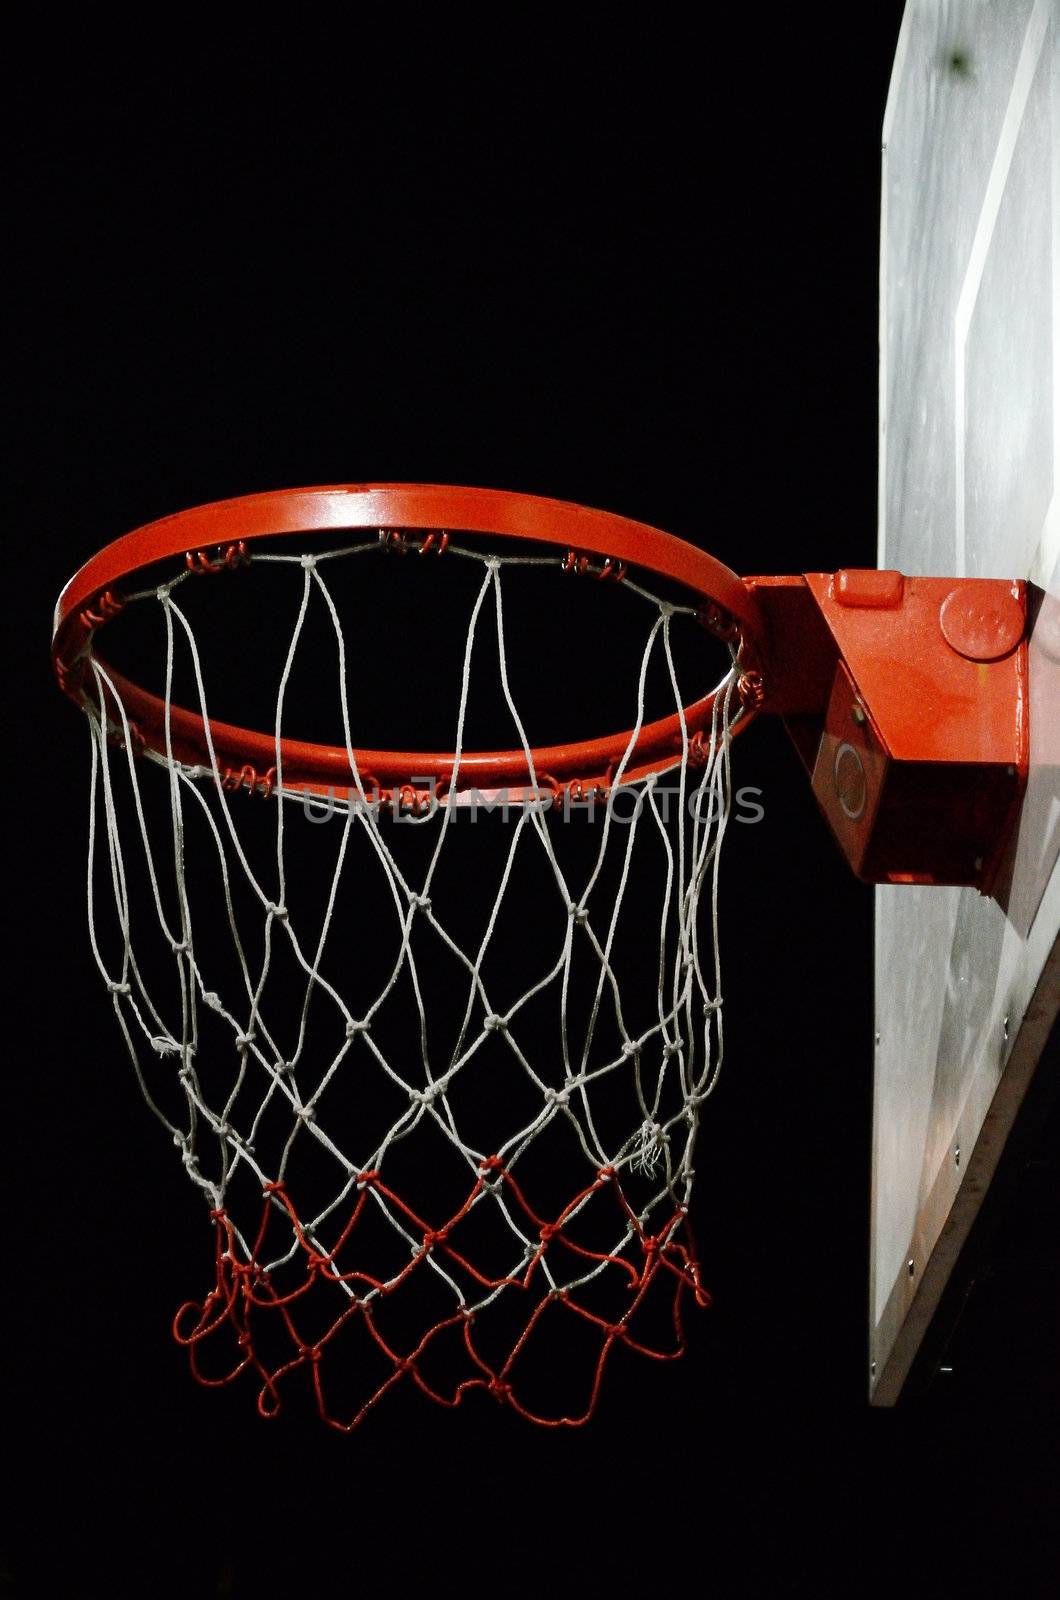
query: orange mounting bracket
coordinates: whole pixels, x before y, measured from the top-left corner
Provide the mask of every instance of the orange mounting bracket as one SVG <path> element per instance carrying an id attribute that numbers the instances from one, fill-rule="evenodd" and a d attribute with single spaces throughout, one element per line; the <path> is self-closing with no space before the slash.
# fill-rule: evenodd
<path id="1" fill-rule="evenodd" d="M 966 885 L 990 893 L 1012 833 L 1026 781 L 1028 755 L 1026 585 L 1019 581 L 914 577 L 888 570 L 866 569 L 824 574 L 744 579 L 765 617 L 767 659 L 765 710 L 781 715 L 812 783 L 816 798 L 851 868 L 866 881 Z"/>

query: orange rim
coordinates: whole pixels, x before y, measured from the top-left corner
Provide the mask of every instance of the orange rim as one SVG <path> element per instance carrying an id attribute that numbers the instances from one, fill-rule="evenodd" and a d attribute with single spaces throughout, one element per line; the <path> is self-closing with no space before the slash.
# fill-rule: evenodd
<path id="1" fill-rule="evenodd" d="M 661 530 L 616 515 L 549 498 L 482 488 L 387 484 L 320 487 L 262 493 L 209 504 L 152 522 L 109 544 L 82 567 L 66 586 L 57 604 L 52 651 L 59 685 L 79 704 L 83 702 L 83 663 L 96 635 L 122 607 L 121 587 L 148 565 L 179 556 L 199 570 L 241 561 L 253 540 L 364 529 L 435 536 L 456 532 L 531 541 L 563 547 L 566 566 L 617 578 L 627 564 L 685 586 L 702 606 L 701 621 L 739 649 L 741 663 L 758 660 L 765 629 L 756 599 L 739 577 L 709 554 Z M 632 729 L 598 738 L 531 751 L 539 788 L 607 788 L 630 743 Z M 678 714 L 644 725 L 626 761 L 622 779 L 631 782 L 676 764 L 687 738 L 695 760 L 711 727 L 715 698 L 712 692 Z M 440 799 L 451 789 L 454 752 L 354 750 L 362 785 L 387 794 L 406 789 L 415 797 L 425 784 Z M 274 785 L 277 748 L 273 735 L 210 720 L 209 730 L 222 783 L 270 793 Z M 279 743 L 284 788 L 326 794 L 353 788 L 349 755 L 345 748 L 284 739 Z M 462 753 L 454 798 L 467 791 L 514 790 L 532 781 L 526 753 L 521 749 Z M 107 667 L 140 744 L 163 756 L 167 747 L 165 702 Z M 173 756 L 189 765 L 211 765 L 205 725 L 199 713 L 171 705 L 168 719 Z M 760 695 L 748 695 L 741 727 L 754 715 Z"/>

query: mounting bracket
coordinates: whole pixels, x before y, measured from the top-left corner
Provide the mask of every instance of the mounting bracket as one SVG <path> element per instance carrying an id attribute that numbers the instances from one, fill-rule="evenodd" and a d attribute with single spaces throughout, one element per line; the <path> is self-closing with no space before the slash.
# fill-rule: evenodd
<path id="1" fill-rule="evenodd" d="M 1028 759 L 1026 585 L 1008 580 L 905 577 L 897 571 L 848 569 L 831 574 L 746 578 L 766 620 L 768 661 L 764 709 L 782 716 L 833 833 L 855 874 L 869 882 L 965 885 L 991 892 L 1023 798 Z"/>

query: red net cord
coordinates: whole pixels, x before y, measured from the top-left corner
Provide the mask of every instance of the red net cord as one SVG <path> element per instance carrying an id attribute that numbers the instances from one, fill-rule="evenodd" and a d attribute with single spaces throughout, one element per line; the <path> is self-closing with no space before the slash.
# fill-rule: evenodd
<path id="1" fill-rule="evenodd" d="M 482 1163 L 478 1178 L 462 1205 L 439 1227 L 431 1227 L 373 1172 L 360 1173 L 358 1197 L 333 1249 L 325 1255 L 311 1245 L 290 1196 L 281 1184 L 268 1184 L 258 1233 L 248 1258 L 223 1210 L 212 1212 L 216 1230 L 215 1284 L 203 1302 L 185 1302 L 173 1320 L 174 1337 L 188 1351 L 192 1374 L 203 1386 L 219 1387 L 250 1373 L 261 1383 L 256 1404 L 263 1418 L 279 1414 L 283 1389 L 300 1373 L 309 1381 L 320 1418 L 339 1431 L 351 1432 L 395 1385 L 406 1379 L 441 1406 L 457 1407 L 469 1392 L 482 1389 L 529 1421 L 546 1426 L 581 1426 L 594 1414 L 608 1357 L 617 1345 L 657 1361 L 673 1361 L 685 1352 L 682 1303 L 688 1293 L 701 1308 L 709 1305 L 684 1208 L 675 1210 L 656 1233 L 647 1233 L 628 1203 L 614 1168 L 605 1168 L 550 1222 L 536 1213 L 513 1177 L 496 1157 Z M 433 1251 L 483 1289 L 526 1299 L 520 1327 L 502 1360 L 486 1360 L 477 1338 L 476 1313 L 467 1306 L 435 1322 L 408 1349 L 400 1349 L 379 1329 L 379 1309 L 425 1269 Z M 582 1410 L 549 1414 L 522 1397 L 520 1367 L 550 1305 L 558 1307 L 593 1331 L 595 1348 Z M 461 1229 L 486 1187 L 502 1187 L 506 1200 L 538 1242 L 520 1274 L 494 1278 L 461 1248 Z M 356 1249 L 358 1231 L 373 1188 L 421 1243 L 403 1270 L 385 1281 L 353 1266 L 340 1266 Z M 328 1395 L 328 1358 L 343 1359 L 339 1334 L 357 1321 L 384 1360 L 385 1374 L 353 1408 L 339 1412 Z M 588 1292 L 578 1287 L 552 1288 L 543 1265 L 550 1252 L 563 1252 L 622 1280 L 626 1308 L 611 1321 L 590 1304 Z M 627 1231 L 622 1254 L 591 1249 L 572 1236 L 572 1221 L 597 1194 L 609 1194 Z M 300 1250 L 300 1282 L 282 1292 L 260 1264 L 273 1221 L 292 1227 Z M 424 1372 L 424 1359 L 434 1343 L 451 1330 L 457 1334 L 469 1373 L 444 1389 Z M 670 1341 L 664 1349 L 637 1336 L 639 1318 L 652 1292 L 667 1296 Z M 312 1338 L 302 1331 L 310 1319 L 319 1323 L 322 1299 L 339 1289 L 345 1304 Z M 264 1342 L 275 1352 L 279 1333 L 287 1356 L 264 1355 Z M 203 1370 L 207 1349 L 212 1371 Z"/>

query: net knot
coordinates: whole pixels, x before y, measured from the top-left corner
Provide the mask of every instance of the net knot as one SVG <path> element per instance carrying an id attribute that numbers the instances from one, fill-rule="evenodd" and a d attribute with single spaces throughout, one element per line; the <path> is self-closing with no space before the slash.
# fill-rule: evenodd
<path id="1" fill-rule="evenodd" d="M 494 1013 L 487 1013 L 483 1020 L 483 1027 L 488 1032 L 506 1032 L 508 1028 L 508 1021 L 504 1016 Z"/>
<path id="2" fill-rule="evenodd" d="M 410 1098 L 413 1102 L 422 1106 L 430 1106 L 443 1090 L 443 1086 L 438 1083 L 434 1083 L 421 1090 L 410 1090 Z"/>
<path id="3" fill-rule="evenodd" d="M 221 1000 L 218 994 L 213 991 L 203 991 L 202 998 L 204 1004 L 211 1009 L 220 1012 L 223 1008 Z"/>
<path id="4" fill-rule="evenodd" d="M 151 1048 L 160 1056 L 181 1054 L 182 1050 L 181 1044 L 170 1036 L 153 1036 L 150 1040 Z"/>
<path id="5" fill-rule="evenodd" d="M 254 1043 L 256 1036 L 252 1031 L 247 1032 L 237 1032 L 234 1040 L 237 1049 L 241 1051 L 247 1049 Z"/>
<path id="6" fill-rule="evenodd" d="M 295 1115 L 303 1122 L 307 1124 L 312 1123 L 315 1118 L 315 1113 L 314 1108 L 310 1105 L 295 1106 Z"/>
<path id="7" fill-rule="evenodd" d="M 639 1044 L 631 1041 L 627 1041 L 622 1045 L 621 1052 L 621 1056 L 626 1059 L 631 1059 L 639 1056 L 641 1048 Z"/>
<path id="8" fill-rule="evenodd" d="M 422 1247 L 424 1252 L 428 1251 L 436 1245 L 446 1243 L 449 1236 L 447 1227 L 437 1230 L 426 1230 L 423 1236 Z"/>
<path id="9" fill-rule="evenodd" d="M 345 1032 L 347 1039 L 351 1039 L 357 1035 L 367 1033 L 370 1028 L 370 1022 L 367 1020 L 351 1020 L 346 1021 Z"/>
<path id="10" fill-rule="evenodd" d="M 317 558 L 311 554 L 303 554 L 300 558 L 300 564 L 304 570 L 313 570 L 317 564 Z"/>
<path id="11" fill-rule="evenodd" d="M 410 895 L 410 904 L 418 909 L 429 910 L 431 907 L 431 899 L 428 895 L 414 893 Z"/>
<path id="12" fill-rule="evenodd" d="M 670 1058 L 679 1054 L 683 1046 L 683 1041 L 679 1038 L 673 1041 L 665 1041 L 663 1048 L 663 1052 L 664 1058 Z"/>
<path id="13" fill-rule="evenodd" d="M 128 995 L 131 993 L 131 986 L 126 982 L 120 982 L 112 980 L 108 980 L 107 985 L 108 992 L 113 996 Z"/>
<path id="14" fill-rule="evenodd" d="M 540 1241 L 544 1244 L 548 1244 L 556 1235 L 559 1230 L 558 1224 L 554 1223 L 545 1223 L 538 1229 Z"/>
<path id="15" fill-rule="evenodd" d="M 288 919 L 288 909 L 281 903 L 267 902 L 265 907 L 267 916 L 282 921 Z"/>
<path id="16" fill-rule="evenodd" d="M 587 908 L 573 901 L 567 902 L 567 913 L 576 923 L 583 924 L 587 921 L 588 916 L 588 912 Z"/>
<path id="17" fill-rule="evenodd" d="M 181 954 L 188 953 L 191 948 L 190 941 L 186 939 L 182 940 L 170 939 L 171 949 L 174 954 Z"/>
<path id="18" fill-rule="evenodd" d="M 558 1089 L 550 1088 L 546 1088 L 545 1093 L 546 1100 L 553 1105 L 558 1106 L 568 1106 L 570 1097 L 568 1088 Z"/>
<path id="19" fill-rule="evenodd" d="M 491 1192 L 496 1192 L 503 1170 L 503 1163 L 499 1157 L 495 1156 L 483 1158 L 478 1165 L 479 1176 L 483 1187 Z M 495 1181 L 491 1183 L 486 1181 L 492 1173 L 496 1175 Z"/>

